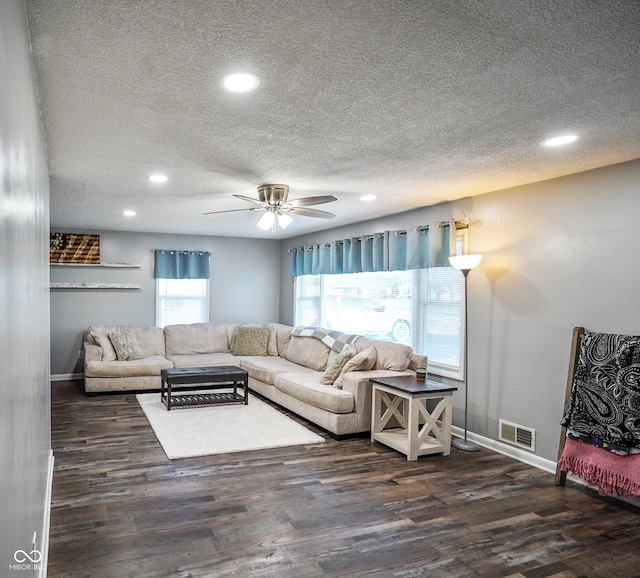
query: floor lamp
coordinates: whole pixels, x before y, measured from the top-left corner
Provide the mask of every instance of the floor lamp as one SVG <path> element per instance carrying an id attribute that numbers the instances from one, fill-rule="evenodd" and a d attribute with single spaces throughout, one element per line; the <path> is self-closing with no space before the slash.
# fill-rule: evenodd
<path id="1" fill-rule="evenodd" d="M 482 255 L 462 255 L 449 257 L 450 264 L 461 271 L 464 277 L 464 313 L 465 317 L 464 328 L 464 361 L 465 383 L 465 398 L 464 421 L 464 439 L 457 438 L 452 441 L 452 445 L 460 450 L 469 451 L 479 451 L 480 447 L 474 442 L 467 439 L 468 396 L 469 386 L 468 347 L 467 314 L 467 277 L 470 271 L 479 265 L 482 259 Z"/>

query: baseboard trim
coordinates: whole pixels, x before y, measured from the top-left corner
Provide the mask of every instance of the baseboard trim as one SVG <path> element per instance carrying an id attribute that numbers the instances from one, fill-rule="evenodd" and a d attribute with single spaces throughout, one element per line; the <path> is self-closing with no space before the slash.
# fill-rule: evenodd
<path id="1" fill-rule="evenodd" d="M 69 374 L 57 374 L 51 375 L 50 380 L 52 382 L 62 381 L 77 380 L 84 379 L 84 373 L 71 373 Z"/>
<path id="2" fill-rule="evenodd" d="M 40 552 L 42 553 L 42 558 L 38 574 L 38 578 L 46 578 L 47 574 L 47 570 L 50 530 L 50 525 L 52 501 L 52 492 L 54 465 L 54 459 L 53 451 L 50 449 L 47 477 L 46 492 L 45 497 L 43 523 L 41 534 Z"/>
<path id="3" fill-rule="evenodd" d="M 556 462 L 528 452 L 501 442 L 471 432 L 467 432 L 467 438 L 486 448 L 501 454 L 505 455 L 554 475 L 556 471 Z M 591 487 L 581 478 L 568 474 L 567 479 L 575 483 L 585 486 Z M 452 426 L 452 435 L 459 437 L 464 437 L 464 430 L 456 426 Z"/>
<path id="4" fill-rule="evenodd" d="M 481 446 L 497 452 L 547 472 L 555 475 L 556 469 L 556 462 L 530 453 L 520 449 L 480 435 L 468 431 L 467 438 Z M 572 482 L 592 489 L 597 492 L 597 488 L 589 485 L 581 478 L 568 473 L 567 479 Z M 640 501 L 617 496 L 614 498 L 634 506 L 640 507 Z M 464 437 L 464 430 L 456 426 L 452 426 L 452 435 L 459 437 Z"/>

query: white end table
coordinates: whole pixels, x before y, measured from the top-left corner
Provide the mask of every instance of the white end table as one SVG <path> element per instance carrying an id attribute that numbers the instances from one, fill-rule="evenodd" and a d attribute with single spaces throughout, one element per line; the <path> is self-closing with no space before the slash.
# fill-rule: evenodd
<path id="1" fill-rule="evenodd" d="M 450 455 L 452 413 L 453 409 L 452 395 L 456 388 L 428 380 L 418 380 L 413 376 L 402 376 L 372 378 L 372 419 L 371 440 L 380 442 L 406 455 L 408 461 L 414 461 L 420 456 L 437 453 Z M 427 400 L 440 399 L 431 413 L 427 408 Z M 390 425 L 391 418 L 395 418 L 395 423 Z"/>

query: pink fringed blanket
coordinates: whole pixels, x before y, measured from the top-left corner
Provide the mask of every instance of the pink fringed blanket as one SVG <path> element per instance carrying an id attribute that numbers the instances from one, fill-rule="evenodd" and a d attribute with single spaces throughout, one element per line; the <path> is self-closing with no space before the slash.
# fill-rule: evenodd
<path id="1" fill-rule="evenodd" d="M 559 461 L 560 468 L 564 471 L 570 472 L 585 480 L 589 485 L 598 487 L 598 494 L 605 496 L 616 496 L 640 499 L 640 453 L 627 456 L 619 456 L 586 443 L 567 438 L 562 455 Z"/>

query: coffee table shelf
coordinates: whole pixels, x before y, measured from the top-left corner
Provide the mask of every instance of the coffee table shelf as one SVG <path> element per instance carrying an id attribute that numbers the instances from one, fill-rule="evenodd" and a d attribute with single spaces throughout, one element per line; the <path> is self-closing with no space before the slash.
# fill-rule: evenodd
<path id="1" fill-rule="evenodd" d="M 244 403 L 244 395 L 232 392 L 212 392 L 208 393 L 194 393 L 175 395 L 174 393 L 171 397 L 171 407 L 195 406 L 199 406 L 217 404 L 215 405 L 229 404 Z"/>

